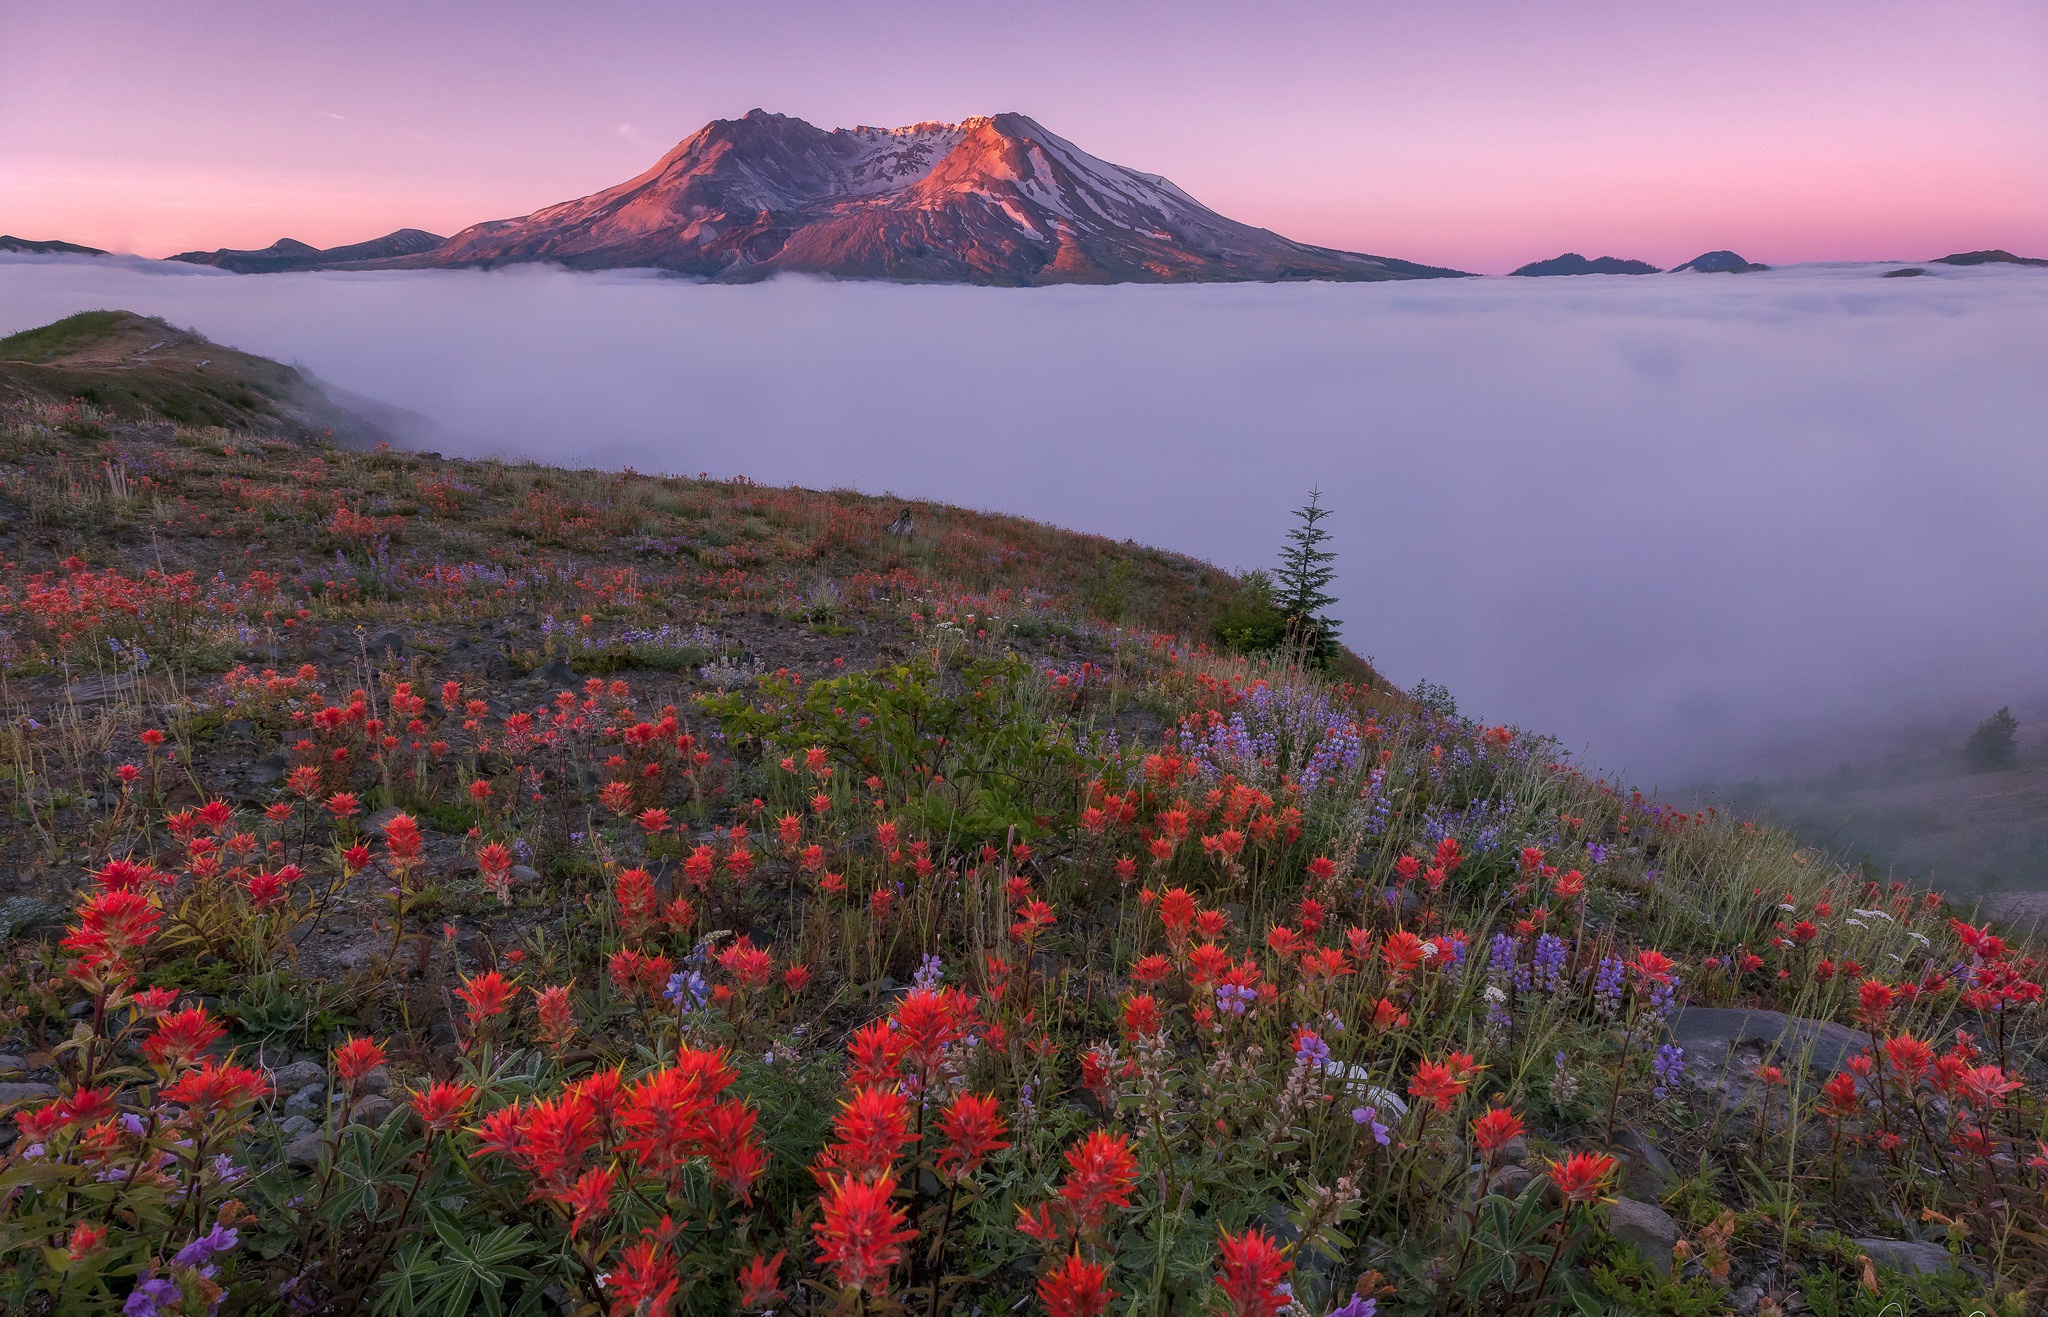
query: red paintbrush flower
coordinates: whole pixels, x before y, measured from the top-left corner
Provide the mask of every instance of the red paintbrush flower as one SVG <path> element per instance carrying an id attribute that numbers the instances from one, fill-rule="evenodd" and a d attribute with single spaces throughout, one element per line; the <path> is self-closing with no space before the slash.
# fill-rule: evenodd
<path id="1" fill-rule="evenodd" d="M 945 1143 L 936 1163 L 941 1173 L 964 1179 L 974 1173 L 989 1153 L 1011 1146 L 1002 1137 L 1007 1130 L 994 1096 L 963 1093 L 950 1104 L 941 1119 L 941 1133 Z"/>
<path id="2" fill-rule="evenodd" d="M 859 1089 L 843 1103 L 833 1122 L 834 1141 L 828 1145 L 821 1160 L 822 1173 L 841 1172 L 871 1179 L 889 1172 L 911 1138 L 912 1113 L 908 1099 L 899 1090 L 868 1087 Z"/>
<path id="3" fill-rule="evenodd" d="M 1078 1231 L 1088 1233 L 1099 1229 L 1110 1207 L 1129 1207 L 1129 1195 L 1136 1179 L 1137 1163 L 1126 1136 L 1095 1129 L 1065 1154 L 1068 1170 L 1059 1193 Z"/>
<path id="4" fill-rule="evenodd" d="M 1070 1254 L 1038 1283 L 1037 1294 L 1049 1317 L 1101 1317 L 1117 1293 L 1107 1287 L 1107 1267 L 1103 1264 L 1090 1262 L 1075 1254 Z"/>
<path id="5" fill-rule="evenodd" d="M 745 1202 L 751 1202 L 751 1188 L 768 1165 L 768 1158 L 755 1133 L 756 1115 L 752 1108 L 739 1099 L 718 1103 L 706 1115 L 702 1140 L 705 1155 L 713 1175 Z"/>
<path id="6" fill-rule="evenodd" d="M 1218 1256 L 1220 1270 L 1215 1279 L 1224 1296 L 1226 1312 L 1232 1317 L 1274 1317 L 1287 1302 L 1289 1297 L 1278 1288 L 1293 1267 L 1281 1247 L 1262 1230 L 1253 1228 L 1236 1235 L 1225 1232 L 1219 1237 Z"/>
<path id="7" fill-rule="evenodd" d="M 885 1286 L 888 1272 L 902 1258 L 902 1244 L 916 1236 L 915 1230 L 904 1229 L 905 1215 L 890 1206 L 896 1186 L 893 1179 L 885 1175 L 872 1183 L 848 1176 L 831 1178 L 821 1201 L 821 1218 L 812 1228 L 820 1247 L 819 1262 L 830 1270 L 840 1288 L 878 1292 Z"/>
<path id="8" fill-rule="evenodd" d="M 172 1067 L 194 1063 L 212 1044 L 225 1035 L 225 1029 L 211 1018 L 202 1005 L 171 1013 L 162 1018 L 155 1033 L 142 1044 L 143 1055 L 155 1066 Z"/>
<path id="9" fill-rule="evenodd" d="M 1163 1024 L 1157 1001 L 1150 993 L 1131 996 L 1124 1002 L 1122 1010 L 1123 1036 L 1130 1042 L 1142 1037 L 1151 1037 L 1162 1033 Z"/>
<path id="10" fill-rule="evenodd" d="M 1957 1096 L 1981 1114 L 2003 1106 L 2006 1095 L 2023 1087 L 2023 1082 L 2009 1078 L 2000 1067 L 1993 1063 L 1964 1070 L 1955 1078 L 1954 1089 Z"/>
<path id="11" fill-rule="evenodd" d="M 587 1222 L 601 1219 L 610 1214 L 610 1198 L 618 1173 L 612 1166 L 588 1169 L 564 1192 L 556 1196 L 556 1201 L 572 1212 L 569 1235 L 573 1239 Z"/>
<path id="12" fill-rule="evenodd" d="M 133 890 L 102 890 L 86 900 L 79 908 L 79 923 L 62 942 L 65 948 L 82 952 L 87 963 L 94 964 L 107 960 L 119 962 L 129 953 L 144 946 L 158 929 L 161 912 L 145 898 Z"/>
<path id="13" fill-rule="evenodd" d="M 740 1291 L 739 1305 L 741 1309 L 751 1311 L 771 1308 L 787 1296 L 777 1281 L 787 1251 L 779 1251 L 772 1259 L 765 1259 L 756 1251 L 748 1263 L 741 1268 L 736 1278 Z"/>
<path id="14" fill-rule="evenodd" d="M 345 1084 L 354 1084 L 371 1070 L 385 1062 L 385 1051 L 371 1039 L 352 1036 L 334 1049 L 334 1061 L 337 1072 Z"/>
<path id="15" fill-rule="evenodd" d="M 464 1112 L 477 1092 L 472 1086 L 444 1081 L 437 1081 L 424 1091 L 415 1091 L 411 1096 L 410 1104 L 428 1128 L 436 1130 L 451 1130 L 457 1127 Z"/>
<path id="16" fill-rule="evenodd" d="M 1156 953 L 1145 956 L 1132 967 L 1131 974 L 1133 981 L 1150 986 L 1163 982 L 1172 973 L 1172 964 L 1165 956 Z"/>
<path id="17" fill-rule="evenodd" d="M 161 1097 L 166 1101 L 209 1113 L 225 1112 L 253 1102 L 270 1092 L 271 1086 L 260 1072 L 234 1064 L 222 1066 L 208 1059 L 200 1068 L 188 1071 L 174 1084 L 162 1090 Z"/>
<path id="18" fill-rule="evenodd" d="M 563 984 L 535 989 L 535 1005 L 542 1039 L 558 1051 L 573 1039 L 576 1027 L 572 1012 L 568 987 Z"/>
<path id="19" fill-rule="evenodd" d="M 1425 1060 L 1420 1062 L 1408 1091 L 1412 1096 L 1432 1104 L 1434 1110 L 1439 1112 L 1449 1109 L 1463 1092 L 1469 1082 L 1469 1075 L 1458 1072 L 1465 1067 Z M 1462 1054 L 1453 1054 L 1451 1061 L 1458 1061 Z"/>
<path id="20" fill-rule="evenodd" d="M 1524 1132 L 1523 1122 L 1509 1109 L 1496 1107 L 1490 1109 L 1473 1123 L 1474 1142 L 1489 1161 L 1505 1145 Z"/>
<path id="21" fill-rule="evenodd" d="M 1588 1203 L 1600 1198 L 1616 1166 L 1615 1159 L 1610 1155 L 1580 1152 L 1572 1154 L 1562 1162 L 1550 1161 L 1547 1167 L 1548 1178 L 1568 1203 Z"/>
<path id="22" fill-rule="evenodd" d="M 907 1049 L 907 1043 L 887 1019 L 877 1019 L 855 1031 L 848 1043 L 849 1061 L 846 1081 L 850 1085 L 879 1085 L 897 1082 L 901 1077 L 901 1069 Z"/>
<path id="23" fill-rule="evenodd" d="M 642 1239 L 625 1249 L 606 1281 L 605 1288 L 611 1300 L 611 1317 L 666 1317 L 679 1284 L 673 1259 L 667 1246 L 677 1230 L 670 1217 L 664 1216 L 658 1226 L 643 1232 Z"/>
<path id="24" fill-rule="evenodd" d="M 466 1004 L 472 1026 L 501 1014 L 508 1008 L 516 991 L 515 985 L 498 971 L 492 970 L 464 981 L 462 986 L 454 994 Z"/>
<path id="25" fill-rule="evenodd" d="M 383 829 L 387 847 L 394 861 L 402 867 L 410 866 L 420 860 L 423 850 L 423 843 L 416 821 L 410 816 L 402 813 L 396 815 L 384 825 Z"/>

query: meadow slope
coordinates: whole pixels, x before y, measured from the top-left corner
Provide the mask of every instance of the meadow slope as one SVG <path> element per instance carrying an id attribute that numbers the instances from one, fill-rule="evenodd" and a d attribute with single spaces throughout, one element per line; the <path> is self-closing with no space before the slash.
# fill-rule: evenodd
<path id="1" fill-rule="evenodd" d="M 1771 827 L 1671 807 L 1575 769 L 1550 740 L 1396 692 L 1348 655 L 1331 673 L 1218 649 L 1217 624 L 1247 604 L 1240 581 L 1194 560 L 997 515 L 858 495 L 339 448 L 285 418 L 179 425 L 131 393 L 108 406 L 21 399 L 0 423 L 0 806 L 0 932 L 0 1295 L 24 1313 L 1300 1313 L 2031 1313 L 2048 1293 L 2048 1153 L 2035 950 L 1958 919 L 1938 895 L 1865 880 Z"/>

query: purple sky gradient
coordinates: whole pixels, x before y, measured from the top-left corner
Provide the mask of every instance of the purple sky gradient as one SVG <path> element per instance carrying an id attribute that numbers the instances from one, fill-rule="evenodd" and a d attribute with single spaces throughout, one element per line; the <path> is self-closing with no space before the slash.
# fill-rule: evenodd
<path id="1" fill-rule="evenodd" d="M 1764 261 L 1914 258 L 1991 245 L 2048 256 L 2048 7 L 2035 0 L 1660 3 L 1307 0 L 1266 4 L 705 3 L 358 4 L 315 8 L 201 0 L 175 5 L 80 1 L 13 9 L 0 45 L 0 230 L 160 255 L 189 247 L 262 246 L 284 234 L 326 246 L 410 225 L 445 232 L 584 194 L 633 175 L 705 121 L 764 106 L 832 128 L 1021 110 L 1096 155 L 1168 177 L 1214 209 L 1302 240 L 1493 273 L 1568 249 L 1673 263 L 1718 246 Z"/>

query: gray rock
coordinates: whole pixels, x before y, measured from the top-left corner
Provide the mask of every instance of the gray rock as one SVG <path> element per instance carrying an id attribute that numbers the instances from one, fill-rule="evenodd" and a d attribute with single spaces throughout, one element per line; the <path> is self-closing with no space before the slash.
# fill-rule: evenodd
<path id="1" fill-rule="evenodd" d="M 47 927 L 60 927 L 69 920 L 70 908 L 49 898 L 37 896 L 18 896 L 0 904 L 0 938 L 13 938 Z"/>
<path id="2" fill-rule="evenodd" d="M 308 1085 L 294 1093 L 285 1102 L 287 1112 L 308 1113 L 320 1106 L 326 1091 L 325 1082 Z"/>
<path id="3" fill-rule="evenodd" d="M 1733 1290 L 1730 1296 L 1730 1303 L 1733 1310 L 1740 1317 L 1749 1317 L 1757 1311 L 1762 1297 L 1762 1289 L 1753 1285 L 1744 1285 Z"/>
<path id="4" fill-rule="evenodd" d="M 1942 1245 L 1926 1241 L 1859 1238 L 1854 1240 L 1856 1247 L 1879 1267 L 1908 1274 L 1939 1274 L 1955 1269 L 1955 1257 Z"/>
<path id="5" fill-rule="evenodd" d="M 528 886 L 539 883 L 541 876 L 535 869 L 525 865 L 515 865 L 508 871 L 515 885 L 522 886 Z"/>
<path id="6" fill-rule="evenodd" d="M 1662 1275 L 1670 1276 L 1673 1252 L 1680 1233 L 1675 1221 L 1658 1205 L 1629 1198 L 1618 1198 L 1609 1206 L 1607 1226 L 1609 1234 L 1638 1248 Z"/>
<path id="7" fill-rule="evenodd" d="M 271 1078 L 275 1091 L 282 1094 L 295 1095 L 311 1087 L 325 1088 L 327 1081 L 327 1074 L 323 1066 L 312 1060 L 303 1060 L 276 1068 L 272 1071 Z"/>
<path id="8" fill-rule="evenodd" d="M 1498 1158 L 1501 1163 L 1519 1165 L 1526 1162 L 1530 1155 L 1530 1148 L 1525 1135 L 1517 1135 L 1501 1146 L 1498 1152 Z"/>
<path id="9" fill-rule="evenodd" d="M 1623 1156 L 1625 1163 L 1622 1185 L 1625 1191 L 1633 1197 L 1653 1201 L 1661 1199 L 1679 1180 L 1677 1172 L 1651 1136 L 1640 1130 L 1626 1127 L 1616 1132 L 1612 1149 Z"/>
<path id="10" fill-rule="evenodd" d="M 280 1129 L 286 1139 L 295 1138 L 317 1127 L 304 1114 L 291 1114 L 278 1124 Z"/>
<path id="11" fill-rule="evenodd" d="M 9 1074 L 23 1071 L 27 1068 L 24 1058 L 16 1054 L 0 1053 L 0 1074 Z"/>
<path id="12" fill-rule="evenodd" d="M 406 638 L 399 631 L 387 631 L 368 641 L 366 647 L 368 655 L 373 659 L 396 659 L 404 657 L 408 649 Z"/>
<path id="13" fill-rule="evenodd" d="M 1533 1172 L 1518 1165 L 1507 1165 L 1495 1171 L 1488 1185 L 1488 1194 L 1512 1199 L 1518 1198 L 1537 1177 Z"/>
<path id="14" fill-rule="evenodd" d="M 0 1106 L 22 1101 L 45 1101 L 58 1097 L 58 1088 L 53 1084 L 38 1082 L 9 1082 L 0 1084 Z"/>
<path id="15" fill-rule="evenodd" d="M 349 1123 L 374 1128 L 380 1127 L 396 1107 L 395 1103 L 387 1097 L 373 1094 L 359 1099 L 349 1113 Z"/>
<path id="16" fill-rule="evenodd" d="M 406 811 L 390 805 L 373 813 L 366 818 L 363 825 L 365 833 L 374 836 L 381 836 L 385 827 L 394 819 Z"/>
<path id="17" fill-rule="evenodd" d="M 300 1170 L 310 1170 L 318 1167 L 325 1147 L 325 1141 L 317 1130 L 309 1130 L 290 1139 L 284 1150 L 284 1157 L 288 1166 Z"/>
<path id="18" fill-rule="evenodd" d="M 282 753 L 273 753 L 255 760 L 249 767 L 247 775 L 252 783 L 259 786 L 271 786 L 283 780 L 289 770 L 289 759 Z"/>
<path id="19" fill-rule="evenodd" d="M 357 1088 L 364 1093 L 379 1094 L 386 1092 L 392 1083 L 387 1065 L 381 1064 L 364 1073 L 357 1082 Z"/>
<path id="20" fill-rule="evenodd" d="M 1703 1089 L 1720 1088 L 1723 1076 L 1732 1066 L 1737 1075 L 1744 1075 L 1760 1060 L 1768 1058 L 1779 1064 L 1805 1064 L 1828 1075 L 1840 1070 L 1851 1055 L 1872 1045 L 1870 1035 L 1836 1023 L 1792 1017 L 1779 1012 L 1720 1008 L 1687 1008 L 1674 1014 L 1666 1026 L 1672 1040 L 1684 1049 L 1688 1075 Z"/>
<path id="21" fill-rule="evenodd" d="M 530 675 L 529 680 L 534 683 L 564 686 L 576 683 L 579 679 L 564 659 L 556 658 L 536 670 Z"/>

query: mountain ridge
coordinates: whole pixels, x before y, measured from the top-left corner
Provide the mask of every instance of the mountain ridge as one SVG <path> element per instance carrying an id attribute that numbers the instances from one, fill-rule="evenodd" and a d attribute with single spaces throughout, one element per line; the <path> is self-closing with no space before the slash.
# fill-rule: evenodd
<path id="1" fill-rule="evenodd" d="M 383 236 L 362 242 L 323 249 L 285 236 L 263 249 L 216 249 L 212 251 L 189 251 L 169 256 L 165 260 L 218 267 L 234 273 L 265 273 L 327 268 L 358 262 L 404 256 L 437 248 L 448 239 L 416 228 L 401 228 Z"/>
<path id="2" fill-rule="evenodd" d="M 888 128 L 819 129 L 803 120 L 757 109 L 737 120 L 712 120 L 632 180 L 522 216 L 473 224 L 432 249 L 357 255 L 335 248 L 314 258 L 295 250 L 279 254 L 277 268 L 392 269 L 482 267 L 545 261 L 576 269 L 652 268 L 715 282 L 749 282 L 787 272 L 862 279 L 1027 286 L 1062 283 L 1337 280 L 1364 281 L 1465 276 L 1462 271 L 1300 243 L 1214 213 L 1165 178 L 1101 161 L 1022 114 L 1008 113 Z"/>

